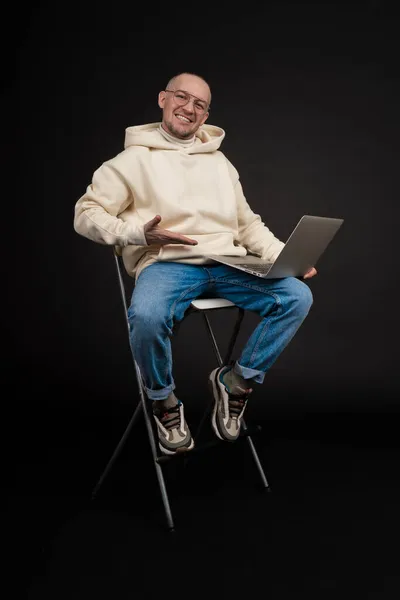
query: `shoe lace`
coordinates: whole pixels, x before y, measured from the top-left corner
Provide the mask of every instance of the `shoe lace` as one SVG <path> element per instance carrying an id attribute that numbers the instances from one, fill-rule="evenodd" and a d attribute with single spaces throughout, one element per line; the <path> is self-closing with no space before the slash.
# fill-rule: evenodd
<path id="1" fill-rule="evenodd" d="M 228 401 L 229 413 L 231 418 L 238 419 L 239 416 L 246 404 L 250 394 L 252 390 L 246 390 L 243 394 L 238 395 L 228 394 Z"/>
<path id="2" fill-rule="evenodd" d="M 179 405 L 167 408 L 158 409 L 155 413 L 158 418 L 164 427 L 169 430 L 178 427 L 180 423 L 180 414 Z"/>

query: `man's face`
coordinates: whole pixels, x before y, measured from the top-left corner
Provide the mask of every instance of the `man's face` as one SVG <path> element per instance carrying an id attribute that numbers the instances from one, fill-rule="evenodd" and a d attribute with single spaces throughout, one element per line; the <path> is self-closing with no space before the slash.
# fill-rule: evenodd
<path id="1" fill-rule="evenodd" d="M 161 91 L 159 94 L 158 104 L 163 111 L 163 118 L 162 123 L 164 128 L 171 134 L 180 139 L 186 139 L 192 137 L 197 130 L 207 119 L 209 114 L 207 110 L 209 105 L 210 93 L 208 85 L 202 80 L 194 76 L 188 75 L 180 75 L 171 87 L 171 91 Z M 188 99 L 188 103 L 184 101 Z"/>

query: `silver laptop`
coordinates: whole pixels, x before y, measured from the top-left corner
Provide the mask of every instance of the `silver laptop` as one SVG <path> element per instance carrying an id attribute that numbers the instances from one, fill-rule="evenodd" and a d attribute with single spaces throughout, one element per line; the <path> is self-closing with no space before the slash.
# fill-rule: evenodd
<path id="1" fill-rule="evenodd" d="M 318 216 L 304 215 L 300 220 L 289 237 L 283 249 L 274 262 L 267 262 L 258 257 L 251 255 L 240 257 L 212 255 L 208 255 L 207 258 L 247 272 L 253 275 L 264 278 L 303 277 L 308 270 L 316 265 L 319 259 L 341 226 L 344 220 L 339 218 L 322 217 Z"/>

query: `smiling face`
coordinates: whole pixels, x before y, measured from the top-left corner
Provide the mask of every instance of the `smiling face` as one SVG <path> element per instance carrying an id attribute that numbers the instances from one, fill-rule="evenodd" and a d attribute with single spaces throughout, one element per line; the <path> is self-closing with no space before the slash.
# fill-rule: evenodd
<path id="1" fill-rule="evenodd" d="M 209 114 L 207 110 L 204 112 L 202 107 L 208 107 L 210 102 L 210 89 L 206 82 L 200 78 L 190 74 L 181 74 L 172 81 L 168 88 L 169 91 L 160 91 L 158 99 L 158 103 L 163 112 L 162 126 L 170 134 L 180 139 L 187 139 L 192 137 L 199 128 L 207 119 Z M 182 97 L 185 98 L 185 94 L 179 94 L 179 98 L 175 98 L 174 92 L 179 91 L 185 92 L 190 101 L 182 105 Z"/>

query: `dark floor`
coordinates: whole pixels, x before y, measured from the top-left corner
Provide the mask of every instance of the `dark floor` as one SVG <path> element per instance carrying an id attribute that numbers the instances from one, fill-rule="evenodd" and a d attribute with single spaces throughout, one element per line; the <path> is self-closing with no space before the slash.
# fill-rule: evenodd
<path id="1" fill-rule="evenodd" d="M 163 467 L 176 528 L 174 533 L 168 533 L 143 420 L 138 423 L 94 502 L 90 493 L 127 424 L 126 418 L 81 420 L 78 436 L 73 414 L 65 415 L 62 428 L 55 428 L 51 438 L 37 439 L 30 452 L 27 444 L 16 455 L 9 490 L 9 509 L 5 516 L 5 543 L 9 565 L 14 597 L 45 600 L 104 598 L 225 598 L 262 597 L 274 599 L 299 598 L 337 599 L 352 598 L 384 600 L 400 598 L 399 540 L 400 536 L 400 453 L 398 412 L 390 411 L 375 413 L 318 412 L 263 415 L 261 433 L 253 436 L 272 491 L 265 493 L 245 439 L 194 454 L 186 466 L 179 458 Z"/>

